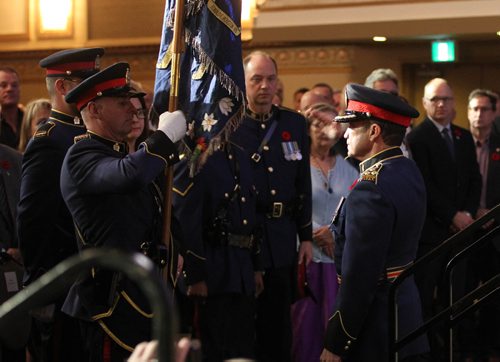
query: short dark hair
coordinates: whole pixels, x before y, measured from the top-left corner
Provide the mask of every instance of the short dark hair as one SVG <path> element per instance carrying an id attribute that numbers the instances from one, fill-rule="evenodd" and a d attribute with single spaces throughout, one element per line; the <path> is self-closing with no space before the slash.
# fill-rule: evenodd
<path id="1" fill-rule="evenodd" d="M 305 87 L 301 87 L 299 88 L 294 92 L 294 96 L 300 93 L 303 93 L 301 94 L 308 92 L 309 90 L 309 88 Z"/>
<path id="2" fill-rule="evenodd" d="M 312 88 L 312 89 L 321 87 L 322 88 L 327 88 L 332 96 L 333 96 L 334 92 L 333 88 L 328 84 L 323 82 L 319 82 L 321 83 L 316 83 Z"/>
<path id="3" fill-rule="evenodd" d="M 3 66 L 5 67 L 0 67 L 0 72 L 4 72 L 14 74 L 19 78 L 19 75 L 17 71 L 13 68 L 8 66 Z"/>
<path id="4" fill-rule="evenodd" d="M 497 94 L 490 90 L 486 89 L 475 89 L 470 93 L 468 98 L 468 102 L 475 98 L 481 97 L 485 97 L 489 98 L 491 105 L 493 111 L 496 111 L 496 106 L 498 98 Z"/>
<path id="5" fill-rule="evenodd" d="M 402 144 L 406 131 L 406 127 L 393 123 L 386 122 L 373 119 L 369 121 L 369 124 L 377 124 L 381 129 L 381 135 L 382 139 L 386 145 L 391 146 L 399 146 Z"/>

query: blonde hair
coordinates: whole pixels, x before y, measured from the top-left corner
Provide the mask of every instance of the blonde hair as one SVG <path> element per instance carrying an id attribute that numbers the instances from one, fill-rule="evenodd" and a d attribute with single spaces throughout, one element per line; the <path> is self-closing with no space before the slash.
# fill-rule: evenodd
<path id="1" fill-rule="evenodd" d="M 41 98 L 30 101 L 25 108 L 21 126 L 20 137 L 18 148 L 19 152 L 24 152 L 29 141 L 33 135 L 31 133 L 31 123 L 36 114 L 41 110 L 45 109 L 46 110 L 51 111 L 51 104 L 49 100 L 44 98 Z"/>

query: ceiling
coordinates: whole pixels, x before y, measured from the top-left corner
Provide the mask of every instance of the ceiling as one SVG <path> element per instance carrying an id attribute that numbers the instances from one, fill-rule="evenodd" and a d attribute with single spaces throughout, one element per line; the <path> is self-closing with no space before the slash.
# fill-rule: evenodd
<path id="1" fill-rule="evenodd" d="M 326 4 L 324 0 L 319 4 L 306 6 L 298 4 L 296 0 L 267 0 L 261 9 L 255 23 L 253 44 L 294 44 L 317 43 L 365 43 L 372 42 L 372 37 L 378 35 L 387 37 L 388 42 L 415 42 L 434 39 L 481 40 L 500 41 L 500 37 L 496 34 L 500 29 L 500 0 L 434 1 L 405 1 L 391 2 L 374 0 L 369 2 L 344 1 L 339 6 L 339 0 L 330 0 L 331 4 Z M 292 1 L 293 5 L 285 6 L 286 1 Z"/>

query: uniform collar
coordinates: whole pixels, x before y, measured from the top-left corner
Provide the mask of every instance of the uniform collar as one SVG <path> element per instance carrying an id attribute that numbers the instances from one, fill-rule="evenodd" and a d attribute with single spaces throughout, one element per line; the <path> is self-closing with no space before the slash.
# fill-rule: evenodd
<path id="1" fill-rule="evenodd" d="M 276 106 L 272 105 L 270 112 L 263 114 L 259 114 L 255 113 L 252 111 L 247 107 L 245 112 L 246 116 L 256 121 L 261 122 L 265 122 L 273 117 L 273 114 L 276 112 L 277 108 Z"/>
<path id="2" fill-rule="evenodd" d="M 87 131 L 87 135 L 92 139 L 96 140 L 107 146 L 117 152 L 122 153 L 128 153 L 128 147 L 126 143 L 114 141 L 100 136 L 90 131 Z"/>
<path id="3" fill-rule="evenodd" d="M 371 167 L 375 164 L 379 162 L 389 158 L 393 158 L 399 156 L 403 157 L 403 154 L 399 146 L 395 146 L 395 147 L 388 148 L 374 155 L 368 159 L 360 163 L 359 167 L 361 173 L 365 171 Z"/>
<path id="4" fill-rule="evenodd" d="M 65 123 L 79 126 L 83 126 L 83 121 L 79 118 L 81 117 L 71 115 L 52 109 L 50 115 L 50 119 L 58 121 Z"/>

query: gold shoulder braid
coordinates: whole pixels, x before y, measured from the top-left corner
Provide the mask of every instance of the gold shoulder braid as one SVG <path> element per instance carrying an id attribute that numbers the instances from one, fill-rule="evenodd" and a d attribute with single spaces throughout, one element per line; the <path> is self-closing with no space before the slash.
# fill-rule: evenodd
<path id="1" fill-rule="evenodd" d="M 373 182 L 374 182 L 376 185 L 378 176 L 383 166 L 383 162 L 379 162 L 370 167 L 361 174 L 361 180 Z"/>
<path id="2" fill-rule="evenodd" d="M 36 138 L 44 137 L 48 136 L 53 127 L 55 127 L 55 123 L 52 121 L 47 121 L 47 122 L 38 128 L 35 133 L 33 137 Z"/>
<path id="3" fill-rule="evenodd" d="M 90 138 L 89 134 L 87 133 L 83 133 L 85 134 L 79 135 L 74 137 L 74 143 L 78 142 L 82 140 Z"/>

